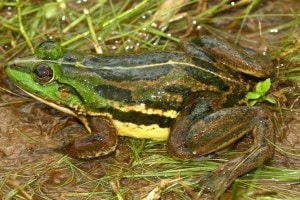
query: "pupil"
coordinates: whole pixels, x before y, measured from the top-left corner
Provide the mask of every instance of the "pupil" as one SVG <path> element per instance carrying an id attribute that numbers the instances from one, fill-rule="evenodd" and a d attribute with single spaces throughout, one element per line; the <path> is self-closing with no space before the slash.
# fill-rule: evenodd
<path id="1" fill-rule="evenodd" d="M 45 65 L 40 65 L 36 68 L 35 72 L 38 77 L 43 78 L 48 76 L 49 74 L 49 67 Z"/>
<path id="2" fill-rule="evenodd" d="M 46 64 L 41 64 L 39 65 L 38 65 L 34 71 L 35 76 L 37 81 L 42 84 L 45 83 L 49 82 L 51 80 L 53 76 L 53 72 L 51 68 Z"/>

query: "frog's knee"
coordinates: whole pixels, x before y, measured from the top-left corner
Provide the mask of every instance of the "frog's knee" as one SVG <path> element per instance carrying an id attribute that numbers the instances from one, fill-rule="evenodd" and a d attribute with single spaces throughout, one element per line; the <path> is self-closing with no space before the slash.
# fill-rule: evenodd
<path id="1" fill-rule="evenodd" d="M 169 154 L 176 158 L 182 160 L 186 160 L 191 159 L 196 156 L 194 156 L 191 149 L 186 146 L 185 135 L 187 130 L 186 126 L 187 128 L 189 125 L 189 120 L 185 119 L 184 119 L 171 128 L 170 136 L 169 137 L 167 143 L 167 147 Z"/>

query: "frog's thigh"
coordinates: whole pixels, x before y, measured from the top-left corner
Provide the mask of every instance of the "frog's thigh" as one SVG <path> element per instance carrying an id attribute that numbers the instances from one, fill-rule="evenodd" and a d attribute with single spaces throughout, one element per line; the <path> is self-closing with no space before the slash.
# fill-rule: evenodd
<path id="1" fill-rule="evenodd" d="M 257 134 L 264 133 L 261 131 L 257 132 L 257 129 L 260 128 L 258 118 L 262 118 L 258 116 L 260 108 L 242 107 L 236 107 L 234 108 L 225 108 L 218 111 L 209 115 L 202 119 L 193 123 L 187 133 L 185 141 L 185 145 L 193 149 L 193 154 L 200 156 L 214 152 L 224 148 L 230 145 L 235 142 L 240 138 L 247 133 L 252 132 L 256 143 L 259 142 L 259 143 L 263 142 Z"/>
<path id="2" fill-rule="evenodd" d="M 106 155 L 114 151 L 117 145 L 117 137 L 116 130 L 111 121 L 111 120 L 106 117 L 101 116 L 95 117 L 87 116 L 85 120 L 87 124 L 85 125 L 91 128 L 91 134 L 86 135 L 81 138 L 75 140 L 63 147 L 63 152 L 70 156 L 80 158 L 92 158 Z"/>
<path id="3" fill-rule="evenodd" d="M 245 107 L 225 108 L 215 112 L 206 112 L 205 109 L 199 109 L 195 105 L 196 111 L 190 109 L 189 113 L 197 113 L 197 116 L 186 113 L 185 112 L 181 113 L 176 122 L 171 129 L 170 137 L 168 143 L 168 148 L 171 154 L 178 158 L 187 159 L 202 156 L 222 149 L 232 144 L 247 133 L 251 132 L 253 133 L 255 145 L 264 146 L 266 142 L 265 138 L 269 136 L 264 134 L 264 132 L 274 132 L 272 124 L 269 119 L 269 118 L 263 109 L 258 107 Z M 204 112 L 209 113 L 205 116 L 202 116 Z M 204 111 L 202 114 L 198 114 L 200 110 Z"/>

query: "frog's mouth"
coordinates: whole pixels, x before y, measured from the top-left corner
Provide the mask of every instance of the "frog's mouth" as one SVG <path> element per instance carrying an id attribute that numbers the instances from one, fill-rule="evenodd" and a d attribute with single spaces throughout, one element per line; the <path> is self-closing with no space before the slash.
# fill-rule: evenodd
<path id="1" fill-rule="evenodd" d="M 73 116 L 78 117 L 76 113 L 71 109 L 67 107 L 60 105 L 56 103 L 54 103 L 50 101 L 48 101 L 33 94 L 18 86 L 18 88 L 19 88 L 27 94 L 35 99 L 44 103 L 50 106 L 51 107 L 56 109 L 62 112 L 69 114 Z"/>
<path id="2" fill-rule="evenodd" d="M 73 116 L 79 119 L 83 124 L 88 131 L 89 132 L 91 132 L 91 130 L 88 123 L 86 118 L 83 116 L 77 115 L 73 110 L 69 108 L 50 101 L 48 101 L 33 94 L 29 92 L 18 86 L 18 88 L 19 88 L 27 94 L 37 100 L 42 102 L 51 107 L 65 113 Z"/>

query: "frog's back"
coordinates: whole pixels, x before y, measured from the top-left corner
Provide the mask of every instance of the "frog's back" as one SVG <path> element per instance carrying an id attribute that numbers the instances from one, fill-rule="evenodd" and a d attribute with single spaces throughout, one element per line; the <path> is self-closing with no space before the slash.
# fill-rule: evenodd
<path id="1" fill-rule="evenodd" d="M 107 109 L 107 103 L 108 101 L 111 107 L 115 107 L 116 103 L 125 106 L 131 106 L 142 105 L 147 108 L 152 109 L 170 110 L 171 109 L 178 111 L 189 96 L 197 96 L 198 93 L 205 92 L 223 93 L 229 89 L 229 85 L 233 84 L 235 81 L 231 76 L 215 67 L 212 60 L 205 59 L 203 60 L 190 56 L 183 52 L 153 52 L 148 53 L 129 55 L 108 56 L 102 55 L 90 55 L 86 56 L 71 54 L 66 54 L 62 59 L 63 63 L 70 61 L 79 63 L 81 64 L 62 64 L 62 72 L 71 79 L 78 79 L 78 77 L 84 77 L 80 80 L 76 80 L 81 83 L 82 88 L 92 90 L 99 98 L 108 100 L 106 105 L 98 104 L 99 108 Z M 79 88 L 77 91 L 81 93 Z"/>

